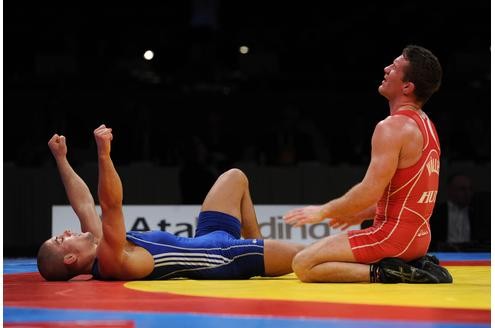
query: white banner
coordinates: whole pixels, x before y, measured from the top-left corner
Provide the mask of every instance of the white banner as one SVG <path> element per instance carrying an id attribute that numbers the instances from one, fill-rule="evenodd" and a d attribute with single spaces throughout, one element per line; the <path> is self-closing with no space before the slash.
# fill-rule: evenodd
<path id="1" fill-rule="evenodd" d="M 123 205 L 126 229 L 139 231 L 156 230 L 166 231 L 182 237 L 193 237 L 195 232 L 197 219 L 201 205 Z M 302 205 L 256 205 L 255 209 L 263 238 L 277 239 L 309 244 L 330 235 L 340 233 L 341 229 L 333 229 L 328 226 L 328 220 L 318 224 L 308 225 L 296 228 L 284 223 L 282 216 L 289 210 Z M 52 206 L 52 234 L 57 235 L 68 229 L 75 231 L 80 231 L 79 220 L 70 206 Z M 359 226 L 352 226 L 349 230 L 361 228 Z M 97 212 L 101 215 L 101 209 L 97 205 Z"/>

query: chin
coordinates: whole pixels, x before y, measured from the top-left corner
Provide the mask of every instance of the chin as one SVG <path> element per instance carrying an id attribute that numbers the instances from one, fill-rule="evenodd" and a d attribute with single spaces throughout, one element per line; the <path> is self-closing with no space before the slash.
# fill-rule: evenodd
<path id="1" fill-rule="evenodd" d="M 95 243 L 95 239 L 94 235 L 90 232 L 86 232 L 85 235 L 86 233 L 86 238 L 92 242 L 93 243 Z"/>
<path id="2" fill-rule="evenodd" d="M 380 84 L 378 88 L 378 92 L 381 94 L 383 94 L 383 90 L 384 88 L 383 84 Z"/>
<path id="3" fill-rule="evenodd" d="M 378 92 L 384 97 L 388 99 L 389 99 L 389 98 L 386 93 L 383 87 L 383 85 L 380 85 L 378 88 Z"/>

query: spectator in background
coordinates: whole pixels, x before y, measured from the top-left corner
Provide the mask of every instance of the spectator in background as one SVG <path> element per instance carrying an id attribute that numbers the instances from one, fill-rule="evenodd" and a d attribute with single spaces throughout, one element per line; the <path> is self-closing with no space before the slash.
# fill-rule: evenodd
<path id="1" fill-rule="evenodd" d="M 489 122 L 480 117 L 476 116 L 471 116 L 464 121 L 466 126 L 464 131 L 466 131 L 469 142 L 469 148 L 468 148 L 471 152 L 469 158 L 474 158 L 478 162 L 490 162 L 490 139 L 486 137 L 489 133 Z"/>
<path id="2" fill-rule="evenodd" d="M 474 249 L 482 249 L 484 244 L 489 242 L 490 237 L 489 232 L 490 224 L 482 215 L 481 207 L 474 205 L 472 182 L 470 177 L 463 173 L 455 173 L 448 178 L 447 195 L 448 198 L 446 202 L 437 204 L 430 219 L 432 240 L 430 246 L 430 251 L 460 251 Z M 489 213 L 483 213 L 484 215 L 489 217 Z"/>

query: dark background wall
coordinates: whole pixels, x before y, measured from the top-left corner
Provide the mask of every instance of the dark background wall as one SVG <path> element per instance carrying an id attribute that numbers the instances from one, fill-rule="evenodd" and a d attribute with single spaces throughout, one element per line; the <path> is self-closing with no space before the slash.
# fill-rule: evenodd
<path id="1" fill-rule="evenodd" d="M 69 147 L 69 160 L 96 192 L 95 147 L 91 131 L 103 122 L 114 129 L 113 159 L 123 176 L 127 204 L 173 204 L 200 203 L 209 185 L 220 172 L 235 165 L 252 175 L 255 203 L 317 203 L 336 196 L 360 180 L 369 159 L 370 137 L 377 122 L 388 114 L 387 102 L 377 92 L 385 67 L 410 43 L 426 46 L 439 57 L 444 69 L 443 87 L 423 108 L 436 123 L 442 144 L 443 179 L 448 172 L 460 167 L 472 174 L 477 192 L 490 192 L 490 2 L 486 0 L 465 2 L 419 0 L 411 2 L 272 2 L 195 0 L 191 1 L 167 1 L 158 5 L 72 4 L 5 2 L 4 7 L 4 150 L 4 246 L 6 255 L 34 255 L 37 245 L 50 235 L 50 205 L 68 203 L 46 143 L 53 133 L 66 134 Z M 156 55 L 150 62 L 143 59 L 143 52 L 152 49 Z M 238 51 L 244 45 L 250 48 L 245 56 Z"/>

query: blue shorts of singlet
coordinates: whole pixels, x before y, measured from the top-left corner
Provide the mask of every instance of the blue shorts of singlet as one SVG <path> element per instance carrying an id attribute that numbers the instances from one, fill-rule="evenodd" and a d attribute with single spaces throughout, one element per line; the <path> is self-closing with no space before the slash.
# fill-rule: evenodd
<path id="1" fill-rule="evenodd" d="M 200 212 L 194 238 L 200 237 L 209 233 L 217 231 L 222 231 L 226 232 L 236 239 L 241 239 L 241 225 L 240 220 L 228 214 L 222 212 L 214 211 L 203 211 Z"/>
<path id="2" fill-rule="evenodd" d="M 262 239 L 240 239 L 241 233 L 241 225 L 239 220 L 232 216 L 221 212 L 213 211 L 204 211 L 199 214 L 197 229 L 194 238 L 180 237 L 164 231 L 127 232 L 127 240 L 144 248 L 153 255 L 155 266 L 153 272 L 144 279 L 152 280 L 176 278 L 205 279 L 247 279 L 251 277 L 264 275 L 264 243 Z"/>

